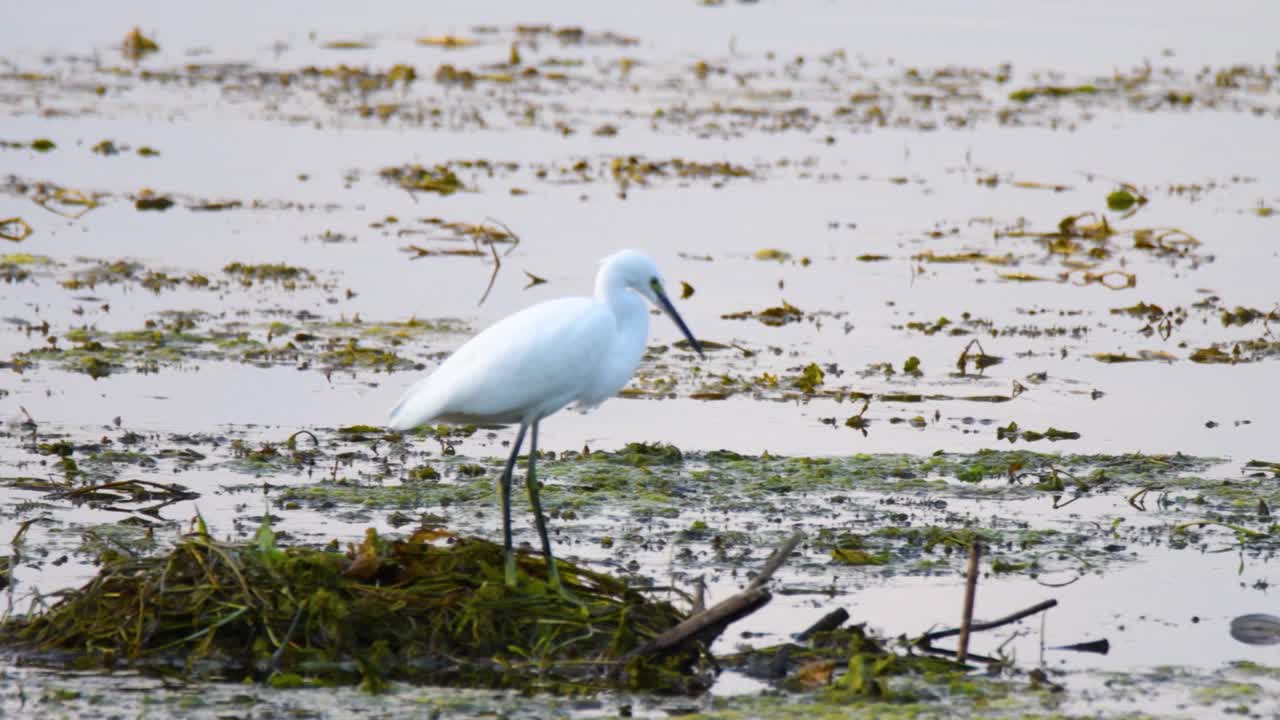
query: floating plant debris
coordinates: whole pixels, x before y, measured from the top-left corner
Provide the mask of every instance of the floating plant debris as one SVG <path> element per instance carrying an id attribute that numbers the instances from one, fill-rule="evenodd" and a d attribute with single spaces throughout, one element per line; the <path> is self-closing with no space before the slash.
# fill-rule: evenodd
<path id="1" fill-rule="evenodd" d="M 10 217 L 12 218 L 0 219 L 0 238 L 14 242 L 21 242 L 31 235 L 33 231 L 30 225 L 21 217 Z"/>
<path id="2" fill-rule="evenodd" d="M 139 28 L 135 26 L 125 37 L 122 43 L 121 50 L 124 56 L 131 60 L 137 61 L 148 55 L 159 51 L 160 47 L 154 40 L 144 35 Z"/>

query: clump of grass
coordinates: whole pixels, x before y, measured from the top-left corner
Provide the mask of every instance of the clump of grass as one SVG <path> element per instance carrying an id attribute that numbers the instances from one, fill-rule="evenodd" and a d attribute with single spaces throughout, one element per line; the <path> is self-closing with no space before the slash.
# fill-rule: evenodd
<path id="1" fill-rule="evenodd" d="M 465 187 L 452 168 L 447 164 L 430 167 L 415 164 L 410 166 L 385 168 L 381 172 L 382 177 L 397 183 L 403 188 L 413 191 L 432 192 L 446 196 L 465 189 Z"/>
<path id="2" fill-rule="evenodd" d="M 237 261 L 227 264 L 222 271 L 239 279 L 242 284 L 263 283 L 270 281 L 280 282 L 287 285 L 301 281 L 315 282 L 315 276 L 309 271 L 303 268 L 292 266 L 282 263 L 276 263 L 248 264 Z"/>
<path id="3" fill-rule="evenodd" d="M 387 540 L 370 528 L 363 542 L 345 551 L 277 547 L 271 529 L 264 524 L 251 544 L 219 543 L 203 527 L 182 539 L 169 553 L 147 558 L 105 556 L 98 576 L 42 613 L 0 624 L 0 642 L 80 668 L 107 668 L 121 664 L 143 668 L 182 669 L 201 676 L 298 684 L 356 682 L 373 691 L 393 680 L 573 693 L 615 687 L 686 691 L 705 687 L 708 679 L 695 672 L 695 648 L 658 656 L 628 657 L 628 653 L 686 618 L 671 603 L 650 601 L 620 580 L 560 561 L 560 576 L 571 597 L 566 598 L 545 583 L 546 569 L 541 556 L 519 555 L 519 586 L 505 586 L 502 548 L 485 540 L 456 537 L 440 530 L 420 530 L 404 540 Z"/>

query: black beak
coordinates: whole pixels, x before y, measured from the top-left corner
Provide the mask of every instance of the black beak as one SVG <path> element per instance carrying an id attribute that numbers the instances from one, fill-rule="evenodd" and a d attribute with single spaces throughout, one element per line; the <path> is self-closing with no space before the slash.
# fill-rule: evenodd
<path id="1" fill-rule="evenodd" d="M 698 354 L 700 358 L 706 359 L 700 344 L 695 338 L 665 293 L 661 288 L 655 287 L 655 293 L 660 307 L 673 321 L 677 326 L 693 348 Z"/>

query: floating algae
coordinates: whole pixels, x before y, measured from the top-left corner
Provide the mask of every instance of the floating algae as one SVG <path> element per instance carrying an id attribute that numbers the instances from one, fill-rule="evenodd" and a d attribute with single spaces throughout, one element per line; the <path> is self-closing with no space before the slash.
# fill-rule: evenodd
<path id="1" fill-rule="evenodd" d="M 561 578 L 572 597 L 563 597 L 543 581 L 547 571 L 541 557 L 519 555 L 520 583 L 514 590 L 504 586 L 502 548 L 484 540 L 457 537 L 441 530 L 419 530 L 406 540 L 386 540 L 370 529 L 362 543 L 345 551 L 277 547 L 271 529 L 263 525 L 252 544 L 228 544 L 213 539 L 202 525 L 167 553 L 145 559 L 110 553 L 96 578 L 40 614 L 0 624 L 0 643 L 15 646 L 35 662 L 64 664 L 78 668 L 126 666 L 234 680 L 249 678 L 283 686 L 356 682 L 373 691 L 394 680 L 461 686 L 510 687 L 572 693 L 617 686 L 683 692 L 704 688 L 710 681 L 694 667 L 699 654 L 691 645 L 658 655 L 631 652 L 686 618 L 668 602 L 652 602 L 617 579 L 560 561 Z"/>

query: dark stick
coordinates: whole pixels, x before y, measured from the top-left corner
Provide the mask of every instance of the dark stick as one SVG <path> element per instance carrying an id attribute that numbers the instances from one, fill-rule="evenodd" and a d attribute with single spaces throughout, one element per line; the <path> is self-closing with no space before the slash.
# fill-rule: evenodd
<path id="1" fill-rule="evenodd" d="M 771 595 L 765 588 L 749 588 L 715 605 L 703 612 L 689 618 L 630 653 L 630 657 L 658 654 L 676 646 L 690 638 L 714 630 L 719 630 L 737 620 L 750 614 L 769 602 Z"/>
<path id="2" fill-rule="evenodd" d="M 22 427 L 29 428 L 31 432 L 31 447 L 33 451 L 37 451 L 37 445 L 38 435 L 37 433 L 38 425 L 34 419 L 24 406 L 19 406 L 20 410 L 26 419 L 22 424 Z"/>
<path id="3" fill-rule="evenodd" d="M 630 653 L 628 657 L 658 654 L 695 637 L 709 645 L 727 626 L 750 614 L 769 602 L 772 596 L 764 586 L 804 538 L 804 533 L 797 532 L 770 556 L 759 573 L 744 590 L 701 612 L 697 613 Z"/>
<path id="4" fill-rule="evenodd" d="M 961 624 L 956 659 L 960 663 L 964 663 L 968 654 L 968 647 L 971 628 L 981 552 L 981 544 L 975 541 L 970 544 Z"/>
<path id="5" fill-rule="evenodd" d="M 1068 645 L 1051 647 L 1046 649 L 1055 650 L 1081 652 L 1100 654 L 1104 655 L 1109 653 L 1109 640 L 1104 638 L 1100 640 L 1077 643 Z"/>
<path id="6" fill-rule="evenodd" d="M 487 286 L 477 305 L 480 306 L 486 301 L 494 285 L 498 273 L 501 267 L 501 261 L 492 242 L 489 245 L 495 265 Z"/>
<path id="7" fill-rule="evenodd" d="M 790 555 L 805 537 L 802 532 L 797 531 L 780 547 L 771 555 L 759 573 L 747 586 L 748 590 L 759 588 L 768 582 L 772 576 L 786 561 Z"/>
<path id="8" fill-rule="evenodd" d="M 519 245 L 521 241 L 517 234 L 513 231 L 504 223 L 492 217 L 485 217 L 486 222 L 491 222 L 501 227 L 509 236 L 513 241 L 511 247 L 504 252 L 504 255 L 508 255 Z M 492 245 L 492 240 L 490 240 L 490 244 Z"/>
<path id="9" fill-rule="evenodd" d="M 923 652 L 935 655 L 944 656 L 954 656 L 954 651 L 948 648 L 937 648 L 928 646 L 918 648 Z M 974 653 L 967 654 L 967 661 L 994 664 L 1002 661 L 995 658 Z"/>
<path id="10" fill-rule="evenodd" d="M 996 620 L 978 623 L 971 623 L 969 632 L 979 632 L 997 628 L 1020 620 L 1056 606 L 1059 602 L 1055 599 L 1050 599 Z M 957 635 L 962 631 L 958 628 L 945 629 L 947 630 L 933 631 L 925 634 L 915 643 L 919 646 L 927 648 L 930 643 L 936 640 Z"/>
<path id="11" fill-rule="evenodd" d="M 304 611 L 309 603 L 309 599 L 304 601 L 299 606 L 284 637 L 276 651 L 272 654 L 271 663 L 271 668 L 273 672 L 279 672 L 284 653 L 288 647 L 300 621 Z"/>
<path id="12" fill-rule="evenodd" d="M 800 642 L 806 641 L 815 634 L 822 632 L 829 632 L 838 628 L 850 618 L 848 611 L 843 608 L 837 608 L 836 610 L 829 612 L 809 627 L 799 633 L 794 635 L 794 639 Z"/>
<path id="13" fill-rule="evenodd" d="M 155 488 L 169 494 L 193 497 L 198 497 L 199 494 L 185 489 L 177 485 L 171 485 L 145 480 L 120 480 L 106 482 L 99 485 L 86 486 L 67 491 L 62 497 L 72 499 L 88 494 L 104 490 L 121 490 L 129 488 L 139 488 L 143 486 Z"/>
<path id="14" fill-rule="evenodd" d="M 706 591 L 707 587 L 705 581 L 704 576 L 699 576 L 695 584 L 695 594 L 691 609 L 691 614 L 697 614 L 706 610 Z"/>

